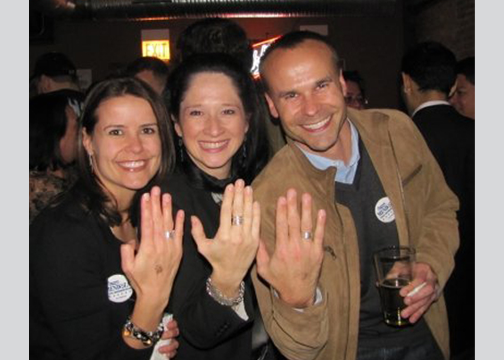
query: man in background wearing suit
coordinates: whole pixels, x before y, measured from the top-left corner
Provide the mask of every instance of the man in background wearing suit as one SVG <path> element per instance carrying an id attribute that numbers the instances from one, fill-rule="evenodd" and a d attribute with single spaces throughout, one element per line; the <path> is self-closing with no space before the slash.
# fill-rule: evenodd
<path id="1" fill-rule="evenodd" d="M 408 51 L 403 58 L 401 70 L 402 80 L 402 91 L 406 105 L 413 120 L 423 135 L 443 172 L 447 183 L 459 198 L 460 206 L 457 216 L 459 222 L 460 246 L 455 258 L 455 269 L 445 288 L 445 293 L 450 327 L 452 359 L 474 359 L 475 273 L 474 190 L 475 130 L 474 121 L 458 113 L 448 102 L 449 95 L 455 90 L 456 72 L 456 59 L 453 53 L 441 44 L 434 42 L 423 42 Z"/>

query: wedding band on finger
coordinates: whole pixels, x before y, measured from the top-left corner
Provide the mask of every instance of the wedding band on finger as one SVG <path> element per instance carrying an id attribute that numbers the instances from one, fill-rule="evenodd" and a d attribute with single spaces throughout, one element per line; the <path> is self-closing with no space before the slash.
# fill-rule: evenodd
<path id="1" fill-rule="evenodd" d="M 165 234 L 166 239 L 174 239 L 175 237 L 175 231 L 173 230 L 169 230 L 171 231 L 166 231 Z"/>
<path id="2" fill-rule="evenodd" d="M 310 231 L 303 231 L 302 234 L 302 239 L 307 240 L 311 240 L 313 236 L 312 232 Z"/>
<path id="3" fill-rule="evenodd" d="M 234 225 L 242 225 L 244 221 L 244 220 L 243 216 L 239 215 L 233 215 L 231 219 L 231 224 Z"/>

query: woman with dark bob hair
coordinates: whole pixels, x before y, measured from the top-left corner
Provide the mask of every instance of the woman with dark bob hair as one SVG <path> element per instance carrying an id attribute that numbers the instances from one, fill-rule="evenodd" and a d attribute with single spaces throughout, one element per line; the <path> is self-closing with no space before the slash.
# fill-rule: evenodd
<path id="1" fill-rule="evenodd" d="M 256 359 L 267 352 L 267 336 L 253 338 L 253 329 L 261 330 L 261 324 L 249 273 L 258 248 L 260 216 L 259 204 L 253 201 L 253 193 L 250 184 L 269 159 L 269 147 L 265 127 L 267 116 L 266 108 L 248 71 L 227 54 L 205 54 L 188 57 L 173 71 L 168 81 L 168 93 L 169 111 L 178 139 L 176 172 L 160 185 L 162 189 L 169 189 L 175 209 L 183 209 L 188 220 L 185 224 L 183 241 L 184 253 L 178 275 L 175 281 L 168 310 L 178 322 L 180 331 L 177 359 Z"/>
<path id="2" fill-rule="evenodd" d="M 92 88 L 85 101 L 79 135 L 78 153 L 79 179 L 74 187 L 41 212 L 30 227 L 30 356 L 39 359 L 149 359 L 153 350 L 151 346 L 160 338 L 172 338 L 177 332 L 176 323 L 166 328 L 161 323 L 181 257 L 184 213 L 180 210 L 176 216 L 175 225 L 172 217 L 171 198 L 157 187 L 141 196 L 141 222 L 143 231 L 140 242 L 130 220 L 129 212 L 134 195 L 154 181 L 165 178 L 173 167 L 174 153 L 171 127 L 161 98 L 146 85 L 132 78 L 120 78 L 103 81 Z M 177 343 L 173 340 L 170 346 L 161 347 L 160 351 L 173 357 Z"/>
<path id="3" fill-rule="evenodd" d="M 78 121 L 84 99 L 84 94 L 73 90 L 66 89 L 36 96 L 30 99 L 29 106 L 30 113 L 29 122 L 29 185 L 30 190 L 29 203 L 30 208 L 29 217 L 31 223 L 36 215 L 58 194 L 72 186 L 77 178 L 75 166 L 77 147 Z"/>

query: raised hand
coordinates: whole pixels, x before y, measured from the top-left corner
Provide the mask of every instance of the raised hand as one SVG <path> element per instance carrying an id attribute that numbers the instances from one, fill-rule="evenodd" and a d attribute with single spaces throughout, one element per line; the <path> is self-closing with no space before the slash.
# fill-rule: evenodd
<path id="1" fill-rule="evenodd" d="M 277 202 L 276 221 L 276 238 L 274 251 L 272 255 L 268 254 L 265 244 L 261 240 L 256 259 L 258 274 L 276 290 L 283 301 L 293 307 L 303 308 L 313 304 L 323 259 L 323 242 L 326 219 L 326 210 L 318 210 L 316 227 L 314 233 L 312 223 L 312 197 L 308 194 L 303 194 L 302 198 L 301 215 L 299 214 L 297 202 L 297 192 L 293 189 L 288 189 L 286 197 L 280 197 Z"/>
<path id="2" fill-rule="evenodd" d="M 429 265 L 425 263 L 418 262 L 413 265 L 413 280 L 409 285 L 400 290 L 400 295 L 404 297 L 404 301 L 407 307 L 401 311 L 401 316 L 404 318 L 408 318 L 410 323 L 416 323 L 429 308 L 431 304 L 439 298 L 440 294 L 440 287 L 437 280 L 437 276 Z"/>
<path id="3" fill-rule="evenodd" d="M 244 180 L 237 180 L 234 185 L 230 184 L 225 188 L 220 216 L 220 225 L 214 239 L 208 239 L 205 235 L 202 223 L 196 216 L 191 217 L 192 235 L 197 245 L 199 251 L 209 262 L 212 266 L 213 270 L 211 277 L 213 285 L 219 289 L 224 295 L 231 297 L 235 296 L 241 283 L 249 269 L 256 255 L 259 241 L 260 223 L 260 208 L 258 203 L 253 201 L 253 189 L 249 186 L 245 187 Z"/>
<path id="4" fill-rule="evenodd" d="M 132 242 L 121 246 L 122 268 L 135 292 L 137 299 L 137 303 L 147 303 L 158 311 L 162 311 L 168 302 L 175 276 L 178 270 L 182 254 L 182 241 L 184 214 L 182 210 L 177 213 L 174 229 L 173 223 L 171 198 L 169 194 L 161 195 L 160 187 L 153 187 L 152 191 L 143 195 L 141 201 L 141 219 L 142 235 L 138 250 L 135 255 L 135 244 Z M 158 318 L 156 324 L 160 323 Z"/>

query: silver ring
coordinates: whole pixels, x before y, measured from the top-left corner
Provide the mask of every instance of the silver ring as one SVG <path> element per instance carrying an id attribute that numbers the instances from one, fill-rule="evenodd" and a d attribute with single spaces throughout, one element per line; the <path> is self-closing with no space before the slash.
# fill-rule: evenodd
<path id="1" fill-rule="evenodd" d="M 302 239 L 307 240 L 311 240 L 313 236 L 312 232 L 310 231 L 303 231 L 302 234 Z"/>
<path id="2" fill-rule="evenodd" d="M 174 239 L 175 237 L 175 231 L 173 230 L 169 230 L 171 231 L 166 231 L 165 234 L 166 239 Z"/>
<path id="3" fill-rule="evenodd" d="M 244 221 L 244 217 L 240 215 L 233 215 L 231 219 L 231 224 L 234 225 L 242 225 Z"/>

